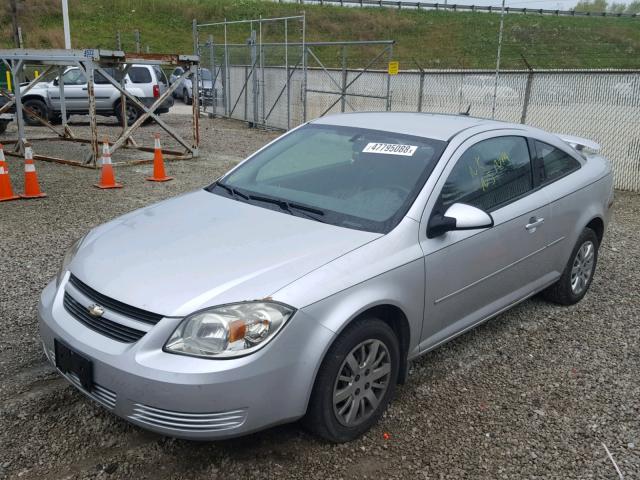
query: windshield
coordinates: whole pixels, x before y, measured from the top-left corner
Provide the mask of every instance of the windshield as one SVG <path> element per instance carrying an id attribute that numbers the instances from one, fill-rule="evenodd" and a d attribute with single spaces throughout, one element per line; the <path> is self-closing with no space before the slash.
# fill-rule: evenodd
<path id="1" fill-rule="evenodd" d="M 209 69 L 201 69 L 200 72 L 201 79 L 204 80 L 208 81 L 212 80 L 212 75 Z"/>
<path id="2" fill-rule="evenodd" d="M 381 131 L 338 126 L 310 124 L 296 130 L 255 155 L 236 169 L 211 186 L 206 190 L 234 199 L 343 227 L 382 233 L 386 233 L 396 226 L 405 214 L 437 162 L 446 144 L 442 141 Z"/>

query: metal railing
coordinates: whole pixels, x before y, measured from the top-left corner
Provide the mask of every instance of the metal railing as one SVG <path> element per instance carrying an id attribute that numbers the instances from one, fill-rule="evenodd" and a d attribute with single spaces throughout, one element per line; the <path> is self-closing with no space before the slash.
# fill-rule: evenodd
<path id="1" fill-rule="evenodd" d="M 302 5 L 323 5 L 346 6 L 375 7 L 383 7 L 401 9 L 414 9 L 473 12 L 501 13 L 501 8 L 496 6 L 486 5 L 473 5 L 450 3 L 445 0 L 444 2 L 420 2 L 401 0 L 275 0 L 279 3 L 294 3 Z M 607 11 L 597 12 L 540 8 L 512 7 L 505 7 L 505 13 L 563 16 L 588 17 L 617 17 L 640 18 L 640 13 L 605 12 Z"/>

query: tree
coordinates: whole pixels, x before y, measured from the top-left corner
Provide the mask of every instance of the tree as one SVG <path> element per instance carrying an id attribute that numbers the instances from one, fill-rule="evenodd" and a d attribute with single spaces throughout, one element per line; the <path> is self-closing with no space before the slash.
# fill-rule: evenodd
<path id="1" fill-rule="evenodd" d="M 633 0 L 627 7 L 625 13 L 632 14 L 640 14 L 640 0 Z"/>
<path id="2" fill-rule="evenodd" d="M 608 10 L 608 5 L 607 0 L 579 0 L 575 8 L 575 11 L 582 12 L 599 13 L 604 12 Z"/>
<path id="3" fill-rule="evenodd" d="M 625 3 L 620 3 L 614 2 L 609 5 L 609 6 L 607 10 L 608 12 L 617 13 L 625 13 L 627 6 Z"/>

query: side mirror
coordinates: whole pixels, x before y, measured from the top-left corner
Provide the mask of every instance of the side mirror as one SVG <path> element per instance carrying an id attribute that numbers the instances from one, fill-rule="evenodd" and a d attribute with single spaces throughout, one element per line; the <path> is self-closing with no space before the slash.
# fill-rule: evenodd
<path id="1" fill-rule="evenodd" d="M 56 86 L 60 85 L 59 84 L 59 77 L 56 77 L 53 81 L 53 85 Z"/>
<path id="2" fill-rule="evenodd" d="M 494 223 L 490 214 L 476 207 L 462 203 L 455 203 L 447 209 L 444 215 L 440 214 L 434 214 L 429 221 L 427 232 L 427 238 L 434 238 L 440 236 L 449 231 L 458 230 L 472 230 L 493 227 Z"/>

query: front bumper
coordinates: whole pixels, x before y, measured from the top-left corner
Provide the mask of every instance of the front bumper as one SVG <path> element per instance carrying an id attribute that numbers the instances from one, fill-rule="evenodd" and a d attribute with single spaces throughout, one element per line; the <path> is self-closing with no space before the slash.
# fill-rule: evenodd
<path id="1" fill-rule="evenodd" d="M 304 415 L 317 369 L 335 334 L 300 310 L 269 344 L 254 354 L 234 359 L 220 360 L 203 359 L 162 352 L 162 346 L 181 319 L 165 317 L 139 340 L 133 344 L 121 343 L 104 336 L 80 323 L 65 310 L 62 302 L 66 281 L 56 292 L 54 280 L 43 291 L 39 306 L 40 332 L 47 357 L 54 364 L 54 339 L 58 339 L 92 361 L 94 386 L 90 392 L 82 388 L 77 378 L 65 374 L 68 380 L 84 393 L 117 415 L 137 425 L 164 435 L 190 439 L 220 439 L 243 435 L 277 424 L 292 421 Z"/>

